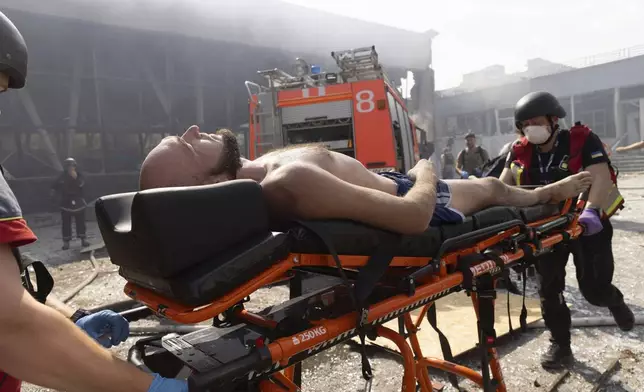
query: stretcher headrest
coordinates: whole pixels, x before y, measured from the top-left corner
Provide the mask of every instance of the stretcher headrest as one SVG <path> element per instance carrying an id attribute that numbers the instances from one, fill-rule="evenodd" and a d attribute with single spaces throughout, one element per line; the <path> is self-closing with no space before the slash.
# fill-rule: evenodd
<path id="1" fill-rule="evenodd" d="M 114 264 L 152 276 L 170 277 L 192 266 L 208 260 L 226 249 L 254 236 L 269 233 L 268 215 L 259 183 L 247 180 L 237 180 L 219 184 L 194 187 L 165 188 L 105 196 L 98 199 L 95 208 L 99 227 L 111 259 Z"/>

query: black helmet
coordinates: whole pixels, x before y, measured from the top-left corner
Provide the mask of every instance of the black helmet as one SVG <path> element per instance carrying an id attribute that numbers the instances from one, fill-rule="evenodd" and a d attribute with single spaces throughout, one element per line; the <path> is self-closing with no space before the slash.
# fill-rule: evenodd
<path id="1" fill-rule="evenodd" d="M 68 167 L 77 166 L 77 163 L 74 158 L 68 157 L 70 158 L 65 159 L 63 163 L 64 167 Z"/>
<path id="2" fill-rule="evenodd" d="M 554 116 L 558 118 L 566 118 L 566 112 L 559 102 L 556 97 L 549 93 L 545 92 L 533 92 L 526 95 L 519 100 L 515 106 L 515 112 L 514 116 L 518 128 L 520 128 L 520 123 L 533 118 L 541 116 Z"/>
<path id="3" fill-rule="evenodd" d="M 27 64 L 28 60 L 27 49 L 25 42 L 22 36 L 10 19 L 0 12 L 0 71 L 6 74 L 9 78 L 9 88 L 18 89 L 24 87 L 27 73 Z"/>

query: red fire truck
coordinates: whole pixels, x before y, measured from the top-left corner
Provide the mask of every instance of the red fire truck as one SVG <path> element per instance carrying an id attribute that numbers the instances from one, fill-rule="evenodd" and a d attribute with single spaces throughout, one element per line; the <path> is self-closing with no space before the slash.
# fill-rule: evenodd
<path id="1" fill-rule="evenodd" d="M 267 80 L 269 86 L 261 86 L 252 82 L 245 82 L 250 97 L 249 104 L 250 113 L 248 147 L 249 158 L 254 159 L 270 151 L 289 145 L 319 143 L 332 150 L 354 157 L 369 169 L 374 171 L 409 170 L 419 159 L 418 139 L 425 134 L 411 120 L 403 100 L 383 71 L 374 46 L 331 53 L 339 69 L 335 72 L 322 72 L 319 67 L 308 65 L 303 59 L 296 59 L 296 76 L 277 69 L 257 72 Z"/>

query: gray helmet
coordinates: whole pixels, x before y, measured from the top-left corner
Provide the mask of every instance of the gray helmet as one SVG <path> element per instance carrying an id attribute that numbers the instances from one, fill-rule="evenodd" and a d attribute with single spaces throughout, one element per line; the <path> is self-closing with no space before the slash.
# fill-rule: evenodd
<path id="1" fill-rule="evenodd" d="M 546 92 L 533 92 L 526 95 L 519 100 L 515 106 L 515 113 L 514 115 L 517 127 L 520 128 L 520 123 L 533 118 L 543 116 L 549 117 L 553 116 L 559 118 L 566 118 L 566 112 L 554 95 Z"/>
<path id="2" fill-rule="evenodd" d="M 14 89 L 19 89 L 24 87 L 26 81 L 28 57 L 27 48 L 23 37 L 10 19 L 0 12 L 0 71 L 6 74 L 9 79 L 9 83 L 8 87 Z"/>
<path id="3" fill-rule="evenodd" d="M 68 167 L 73 167 L 77 166 L 77 163 L 75 159 L 70 157 L 63 161 L 63 166 L 67 168 Z"/>

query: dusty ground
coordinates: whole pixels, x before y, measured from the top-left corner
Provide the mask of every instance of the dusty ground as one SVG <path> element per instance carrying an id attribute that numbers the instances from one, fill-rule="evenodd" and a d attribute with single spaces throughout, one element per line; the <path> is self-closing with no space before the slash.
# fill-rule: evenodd
<path id="1" fill-rule="evenodd" d="M 644 391 L 644 327 L 638 325 L 633 332 L 625 333 L 613 327 L 573 329 L 573 340 L 576 362 L 569 376 L 560 387 L 558 391 L 590 391 L 594 382 L 615 357 L 622 355 L 621 367 L 610 380 L 604 391 Z M 615 231 L 613 244 L 616 262 L 615 283 L 622 291 L 636 313 L 644 316 L 644 270 L 641 266 L 644 243 L 644 175 L 631 175 L 622 177 L 621 185 L 629 206 L 613 219 Z M 542 370 L 538 364 L 539 355 L 547 346 L 548 335 L 542 330 L 531 330 L 516 340 L 506 340 L 499 350 L 508 391 L 544 391 L 559 375 Z M 59 228 L 50 216 L 29 218 L 41 240 L 24 251 L 48 263 L 56 280 L 55 294 L 62 298 L 90 274 L 90 264 L 78 253 L 78 248 L 67 251 L 60 250 L 61 238 Z M 304 390 L 317 391 L 363 391 L 364 383 L 360 375 L 360 361 L 358 352 L 351 345 L 339 345 L 304 363 Z M 97 254 L 100 273 L 97 279 L 69 302 L 73 306 L 90 308 L 126 298 L 122 292 L 124 280 L 120 278 L 104 252 Z M 371 355 L 375 378 L 372 391 L 400 391 L 401 364 L 397 355 L 373 348 Z M 575 316 L 609 316 L 608 311 L 588 305 L 579 294 L 572 261 L 568 267 L 566 298 Z M 283 286 L 261 290 L 252 298 L 251 308 L 259 309 L 287 298 L 287 290 Z M 98 243 L 100 235 L 94 221 L 88 224 L 90 240 Z M 133 338 L 114 352 L 123 357 L 131 343 L 138 338 Z M 476 368 L 476 357 L 466 358 L 459 360 Z M 47 390 L 26 384 L 24 390 L 30 392 Z M 462 381 L 463 390 L 476 390 L 470 383 Z M 136 324 L 154 324 L 154 319 L 141 321 Z M 441 374 L 433 372 L 438 381 L 446 381 Z M 444 391 L 455 390 L 448 383 Z"/>

